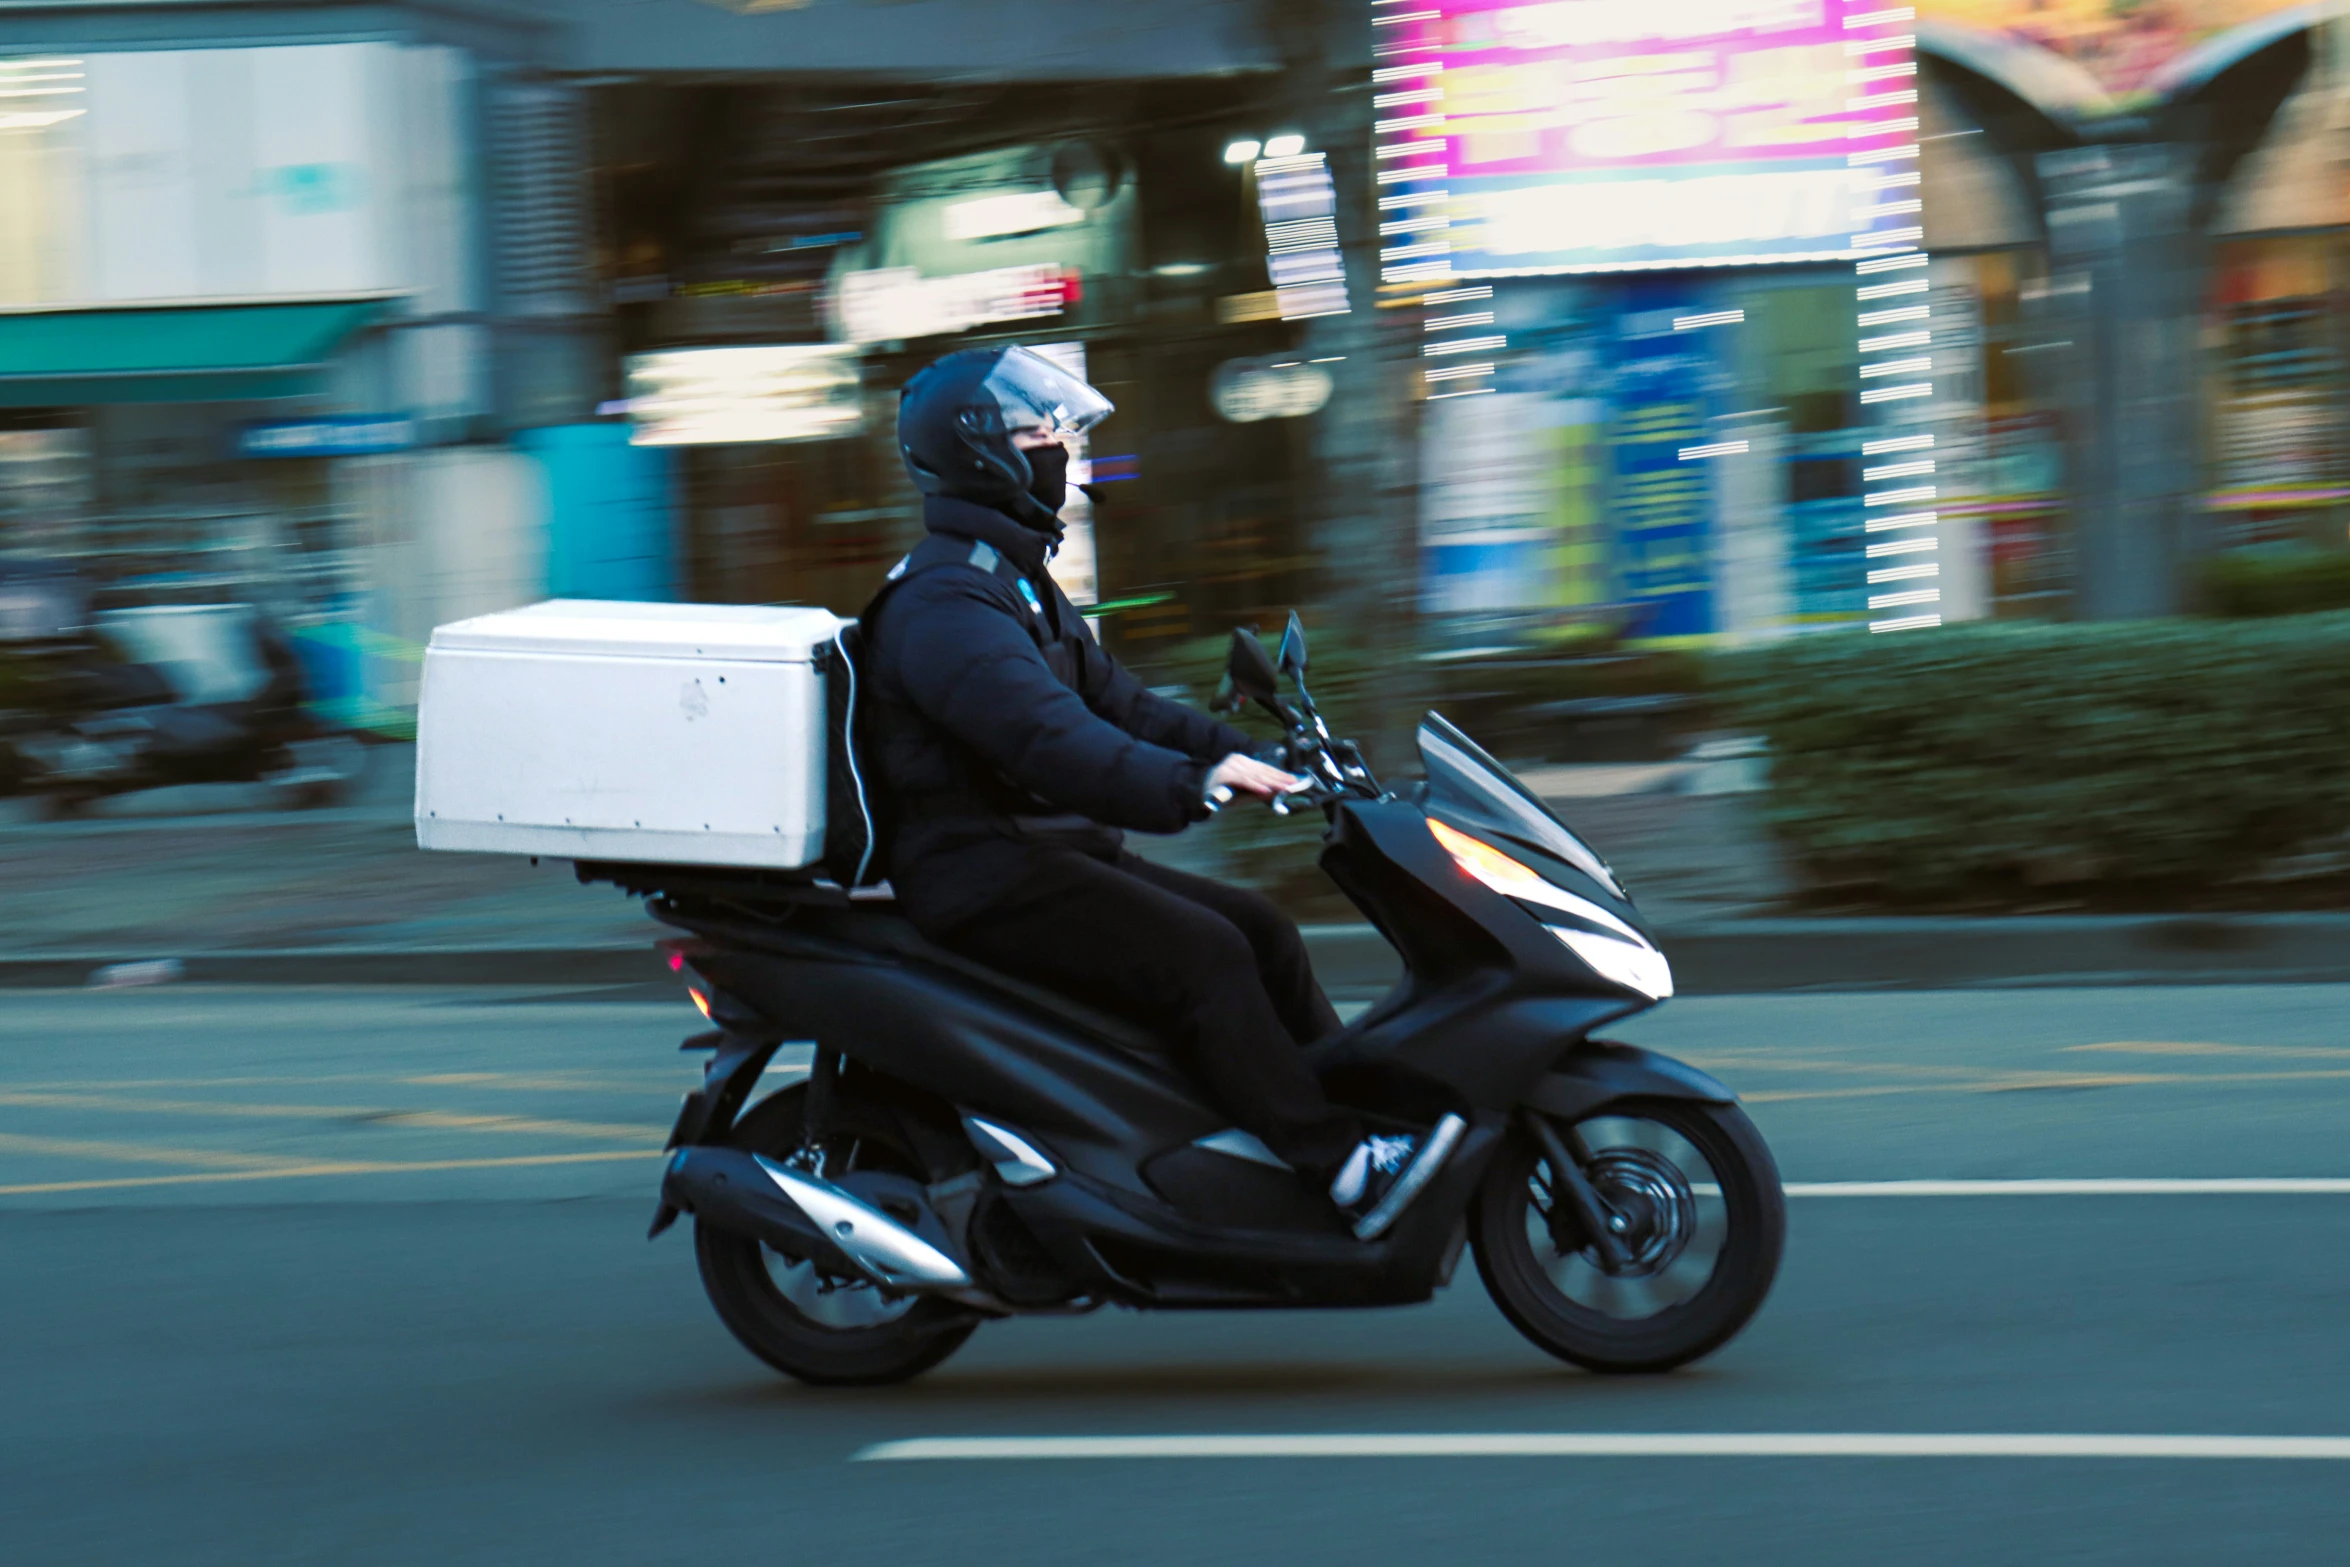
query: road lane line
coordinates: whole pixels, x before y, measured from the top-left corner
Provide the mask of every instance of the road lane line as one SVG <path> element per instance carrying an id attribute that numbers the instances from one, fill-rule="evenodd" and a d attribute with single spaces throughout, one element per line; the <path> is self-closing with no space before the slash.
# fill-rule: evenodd
<path id="1" fill-rule="evenodd" d="M 230 1150 L 188 1148 L 122 1141 L 55 1138 L 0 1132 L 0 1154 L 42 1155 L 95 1161 L 186 1165 L 269 1172 L 296 1167 L 309 1161 L 290 1157 L 251 1154 Z"/>
<path id="2" fill-rule="evenodd" d="M 406 1086 L 460 1086 L 519 1091 L 549 1090 L 669 1094 L 679 1079 L 676 1070 L 666 1069 L 631 1079 L 550 1073 L 534 1076 L 499 1073 L 441 1073 L 437 1074 L 361 1073 L 239 1075 L 99 1080 L 77 1079 L 0 1082 L 0 1092 L 73 1092 L 112 1093 L 153 1089 L 215 1089 L 258 1086 L 314 1086 L 344 1084 L 388 1084 Z"/>
<path id="3" fill-rule="evenodd" d="M 84 1110 L 123 1114 L 192 1116 L 237 1119 L 285 1119 L 413 1126 L 432 1129 L 637 1139 L 660 1129 L 653 1123 L 607 1123 L 423 1109 L 405 1109 L 368 1106 L 149 1099 L 104 1093 L 0 1091 L 0 1107 Z"/>
<path id="4" fill-rule="evenodd" d="M 1742 1102 L 1753 1104 L 1920 1094 L 1980 1094 L 2043 1091 L 2075 1091 L 2121 1087 L 2247 1085 L 2350 1080 L 2350 1069 L 2263 1072 L 2143 1073 L 2076 1074 L 2043 1072 L 2007 1073 L 1966 1081 L 1866 1085 L 1831 1089 L 1764 1090 L 1740 1095 Z"/>
<path id="5" fill-rule="evenodd" d="M 852 1454 L 851 1462 L 1014 1461 L 1196 1458 L 1564 1457 L 2029 1458 L 2036 1459 L 2350 1461 L 2350 1437 L 1973 1433 L 1447 1433 L 1412 1434 L 1186 1435 L 914 1438 L 873 1444 Z"/>
<path id="6" fill-rule="evenodd" d="M 2008 1197 L 2013 1196 L 2350 1195 L 2350 1178 L 2019 1178 L 2015 1179 L 1923 1179 L 1785 1183 L 1783 1190 L 1789 1198 Z"/>
<path id="7" fill-rule="evenodd" d="M 2342 1047 L 2274 1045 L 2181 1041 L 2106 1041 L 2059 1047 L 2061 1053 L 2107 1053 L 2183 1057 L 2253 1057 L 2287 1059 L 2319 1059 L 2338 1060 L 2350 1057 L 2350 1048 Z"/>
<path id="8" fill-rule="evenodd" d="M 407 1162 L 371 1161 L 321 1161 L 276 1168 L 6 1185 L 0 1185 L 0 1197 L 138 1188 L 235 1183 L 317 1177 L 498 1169 L 655 1159 L 662 1150 L 650 1146 L 637 1150 Z"/>

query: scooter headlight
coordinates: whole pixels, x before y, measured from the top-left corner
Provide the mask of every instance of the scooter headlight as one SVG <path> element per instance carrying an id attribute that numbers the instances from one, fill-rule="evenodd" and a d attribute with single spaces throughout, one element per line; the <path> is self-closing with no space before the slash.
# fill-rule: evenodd
<path id="1" fill-rule="evenodd" d="M 1636 928 L 1597 903 L 1552 884 L 1528 866 L 1479 839 L 1431 818 L 1428 827 L 1464 872 L 1491 889 L 1513 899 L 1570 915 L 1599 929 L 1585 930 L 1544 923 L 1559 939 L 1604 978 L 1658 1001 L 1675 993 L 1669 963 Z"/>
<path id="2" fill-rule="evenodd" d="M 1668 961 L 1661 952 L 1644 944 L 1637 945 L 1608 936 L 1553 925 L 1546 927 L 1602 977 L 1635 991 L 1653 1001 L 1661 1001 L 1675 995 L 1674 982 Z"/>

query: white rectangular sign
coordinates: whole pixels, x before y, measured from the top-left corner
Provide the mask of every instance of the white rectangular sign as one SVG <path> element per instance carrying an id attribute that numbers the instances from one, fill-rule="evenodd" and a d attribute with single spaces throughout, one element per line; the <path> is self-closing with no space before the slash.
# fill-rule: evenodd
<path id="1" fill-rule="evenodd" d="M 628 361 L 629 410 L 635 445 L 752 444 L 826 439 L 854 434 L 861 426 L 862 410 L 856 349 L 847 345 L 818 344 L 668 350 L 636 356 Z"/>

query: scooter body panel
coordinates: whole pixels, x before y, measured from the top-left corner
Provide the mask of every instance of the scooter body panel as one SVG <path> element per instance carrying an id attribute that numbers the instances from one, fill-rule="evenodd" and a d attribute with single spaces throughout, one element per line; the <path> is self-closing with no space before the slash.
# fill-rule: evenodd
<path id="1" fill-rule="evenodd" d="M 1534 1088 L 1525 1101 L 1531 1107 L 1568 1124 L 1589 1116 L 1616 1102 L 1640 1099 L 1677 1099 L 1716 1104 L 1736 1103 L 1735 1093 L 1709 1074 L 1687 1064 L 1638 1047 L 1610 1041 L 1585 1040 L 1566 1053 Z"/>
<path id="2" fill-rule="evenodd" d="M 1139 1197 L 1151 1192 L 1140 1173 L 1141 1155 L 1211 1133 L 1229 1124 L 1170 1063 L 1154 1061 L 916 961 L 870 957 L 848 962 L 816 950 L 798 956 L 731 949 L 694 960 L 696 969 L 755 1010 L 782 1038 L 818 1041 L 854 1063 L 944 1098 L 959 1111 L 1002 1123 L 1041 1144 L 1058 1161 Z"/>

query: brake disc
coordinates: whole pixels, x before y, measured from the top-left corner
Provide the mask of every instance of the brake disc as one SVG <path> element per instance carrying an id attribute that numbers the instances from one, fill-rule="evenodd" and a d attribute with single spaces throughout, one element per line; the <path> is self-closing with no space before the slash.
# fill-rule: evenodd
<path id="1" fill-rule="evenodd" d="M 1623 1267 L 1610 1271 L 1614 1277 L 1650 1277 L 1665 1271 L 1683 1254 L 1698 1233 L 1697 1197 L 1686 1175 L 1671 1160 L 1649 1150 L 1629 1147 L 1600 1150 L 1585 1167 L 1585 1174 L 1606 1207 L 1627 1222 L 1618 1237 L 1627 1258 Z M 1597 1265 L 1596 1250 L 1584 1252 Z"/>

